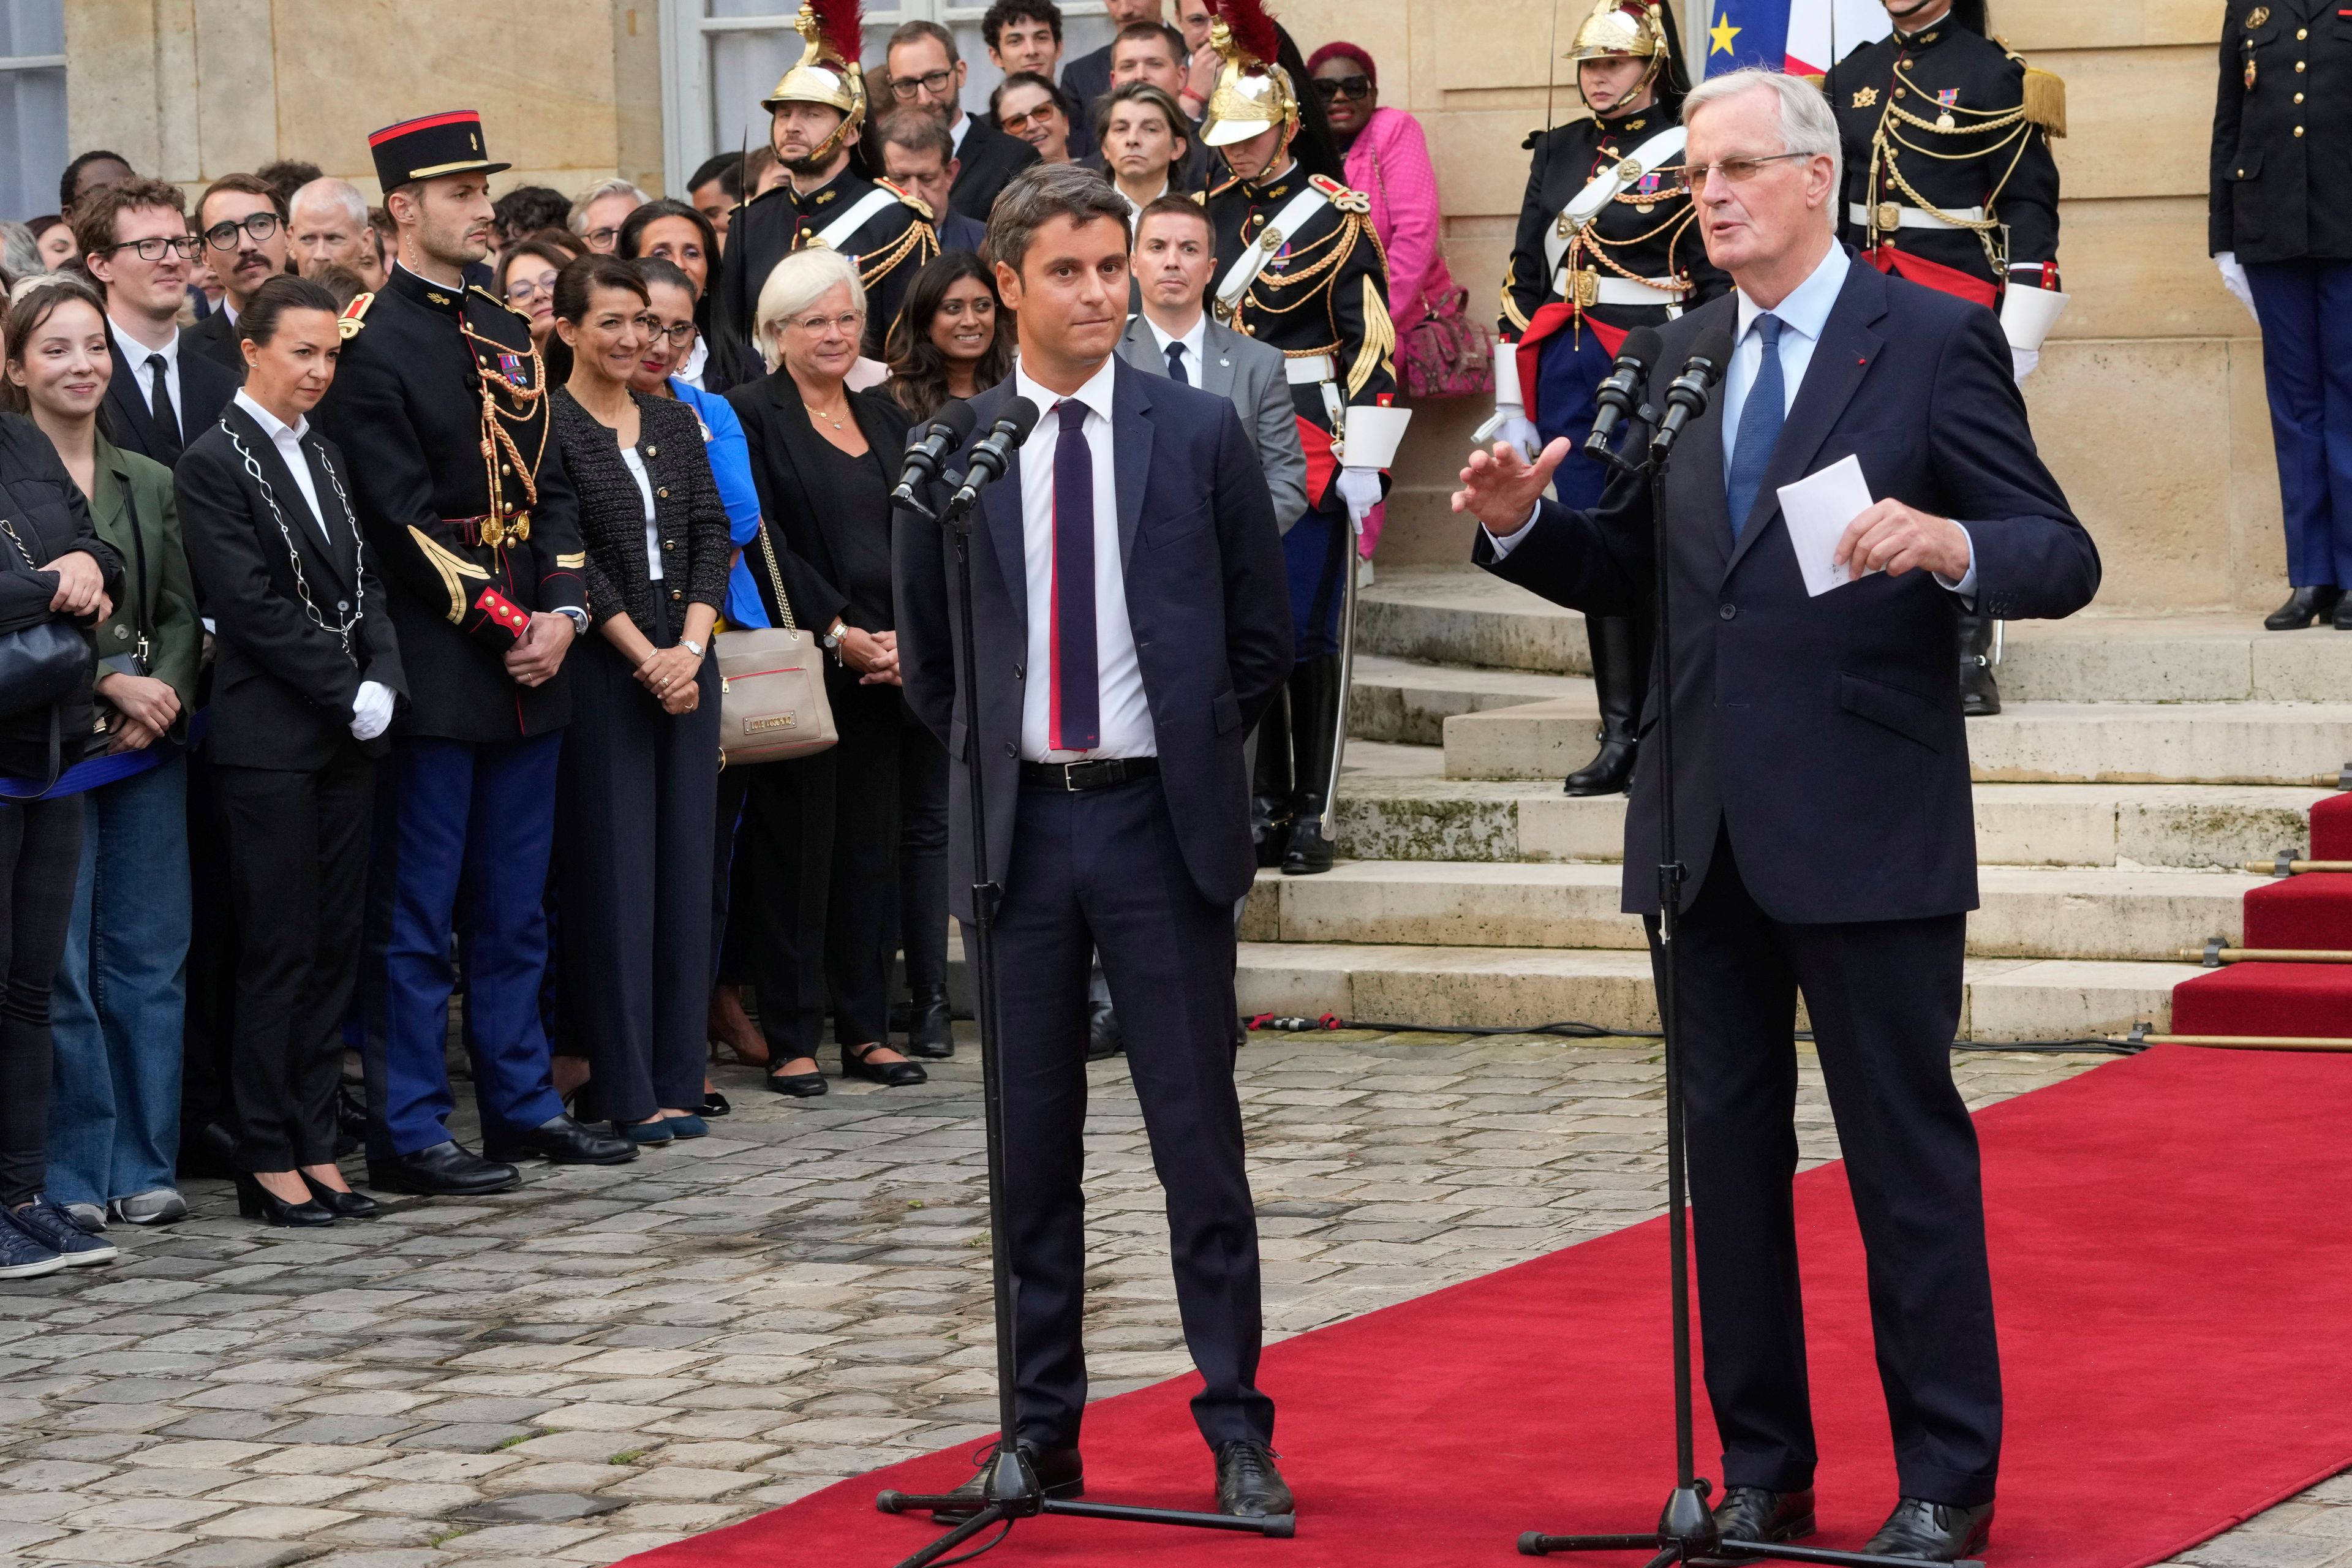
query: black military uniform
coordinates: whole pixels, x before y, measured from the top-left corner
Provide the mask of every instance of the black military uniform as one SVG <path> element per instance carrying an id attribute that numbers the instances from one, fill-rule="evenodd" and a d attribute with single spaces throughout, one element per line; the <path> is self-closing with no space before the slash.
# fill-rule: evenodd
<path id="1" fill-rule="evenodd" d="M 2352 631 L 2352 20 L 2344 0 L 2228 0 L 2221 44 L 2219 91 L 2211 146 L 2208 244 L 2228 277 L 2243 268 L 2242 289 L 2262 327 L 2266 384 L 2282 492 L 2291 598 L 2264 623 L 2273 630 L 2295 630 L 2331 617 L 2336 628 Z"/>
<path id="2" fill-rule="evenodd" d="M 846 163 L 836 176 L 816 190 L 802 195 L 786 181 L 736 209 L 730 221 L 717 302 L 717 322 L 748 343 L 752 341 L 759 292 L 778 260 L 816 240 L 825 228 L 877 188 L 894 192 L 899 199 L 864 222 L 836 247 L 856 261 L 867 295 L 864 353 L 880 359 L 889 328 L 897 319 L 914 275 L 940 249 L 926 207 L 919 199 L 864 177 Z"/>

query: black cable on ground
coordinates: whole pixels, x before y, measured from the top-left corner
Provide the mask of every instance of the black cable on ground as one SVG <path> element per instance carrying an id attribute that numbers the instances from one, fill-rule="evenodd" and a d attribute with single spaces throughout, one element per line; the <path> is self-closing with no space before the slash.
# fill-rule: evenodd
<path id="1" fill-rule="evenodd" d="M 1475 1037 L 1547 1036 L 1574 1039 L 1660 1039 L 1656 1031 L 1615 1029 L 1570 1019 L 1525 1026 L 1470 1026 L 1369 1020 L 1344 1020 L 1328 1013 L 1314 1018 L 1297 1016 L 1258 1015 L 1244 1021 L 1252 1031 L 1309 1033 L 1346 1029 L 1374 1032 L 1438 1034 Z M 2133 1057 L 2147 1047 L 2143 1044 L 2099 1037 L 2007 1041 L 1953 1041 L 1953 1050 L 2032 1054 L 2060 1054 L 2087 1052 Z M 1794 1039 L 1810 1042 L 1815 1038 L 1811 1031 L 1798 1031 Z"/>

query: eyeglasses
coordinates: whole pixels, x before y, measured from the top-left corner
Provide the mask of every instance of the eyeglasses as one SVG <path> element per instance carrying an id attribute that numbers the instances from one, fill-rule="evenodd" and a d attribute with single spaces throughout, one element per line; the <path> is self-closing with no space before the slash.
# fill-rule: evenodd
<path id="1" fill-rule="evenodd" d="M 691 319 L 666 325 L 659 317 L 650 314 L 642 314 L 634 319 L 639 328 L 649 334 L 666 338 L 672 349 L 683 349 L 692 341 L 698 329 Z"/>
<path id="2" fill-rule="evenodd" d="M 801 331 L 814 337 L 824 335 L 829 329 L 835 329 L 844 336 L 855 336 L 860 332 L 866 319 L 866 312 L 861 310 L 853 310 L 833 316 L 816 314 L 785 319 L 784 324 Z"/>
<path id="3" fill-rule="evenodd" d="M 204 240 L 213 248 L 226 251 L 236 248 L 241 234 L 258 243 L 267 241 L 282 227 L 281 220 L 272 212 L 257 212 L 242 220 L 221 222 L 204 231 Z"/>
<path id="4" fill-rule="evenodd" d="M 1050 100 L 1027 111 L 1000 116 L 998 128 L 1009 134 L 1019 135 L 1024 129 L 1034 122 L 1044 127 L 1059 112 L 1058 106 Z"/>
<path id="5" fill-rule="evenodd" d="M 1340 98 L 1358 100 L 1369 97 L 1372 90 L 1372 82 L 1367 74 L 1360 73 L 1339 78 L 1312 78 L 1317 94 L 1327 101 Z"/>
<path id="6" fill-rule="evenodd" d="M 163 260 L 167 249 L 184 260 L 194 260 L 200 252 L 202 242 L 196 236 L 154 237 L 116 243 L 104 247 L 101 254 L 112 254 L 126 249 L 133 250 L 140 259 L 152 263 Z"/>
<path id="7" fill-rule="evenodd" d="M 901 100 L 910 100 L 923 93 L 939 95 L 949 89 L 954 71 L 950 68 L 933 71 L 917 77 L 892 77 L 889 86 L 895 98 Z"/>
<path id="8" fill-rule="evenodd" d="M 582 237 L 593 250 L 602 251 L 610 249 L 614 244 L 619 231 L 617 226 L 606 226 L 583 232 Z"/>
<path id="9" fill-rule="evenodd" d="M 1667 167 L 1659 171 L 1662 183 L 1676 193 L 1692 194 L 1704 187 L 1710 174 L 1720 173 L 1727 182 L 1737 184 L 1752 181 L 1768 164 L 1789 160 L 1810 158 L 1816 154 L 1802 153 L 1785 153 L 1780 154 L 1727 159 L 1710 164 Z"/>
<path id="10" fill-rule="evenodd" d="M 536 278 L 511 277 L 506 287 L 507 297 L 510 301 L 520 302 L 542 293 L 551 297 L 557 279 L 557 272 L 549 271 Z"/>

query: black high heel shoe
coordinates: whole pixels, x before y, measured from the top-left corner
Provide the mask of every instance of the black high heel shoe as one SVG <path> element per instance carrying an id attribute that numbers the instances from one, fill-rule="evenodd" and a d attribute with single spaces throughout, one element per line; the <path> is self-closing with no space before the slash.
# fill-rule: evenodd
<path id="1" fill-rule="evenodd" d="M 314 1227 L 333 1225 L 335 1216 L 314 1200 L 292 1204 L 270 1192 L 250 1173 L 237 1173 L 235 1178 L 241 1216 L 257 1218 L 268 1225 L 293 1227 Z"/>
<path id="2" fill-rule="evenodd" d="M 860 1046 L 843 1045 L 841 1048 L 842 1073 L 845 1079 L 858 1078 L 890 1087 L 919 1085 L 928 1081 L 928 1074 L 920 1064 L 914 1061 L 877 1062 L 870 1060 L 873 1052 L 885 1047 L 880 1042 L 868 1042 Z"/>
<path id="3" fill-rule="evenodd" d="M 796 1098 L 820 1097 L 828 1092 L 828 1084 L 820 1068 L 803 1073 L 766 1072 L 763 1076 L 767 1087 L 771 1091 Z"/>
<path id="4" fill-rule="evenodd" d="M 315 1204 L 334 1217 L 362 1219 L 377 1217 L 383 1206 L 371 1197 L 352 1191 L 328 1187 L 305 1173 L 301 1174 Z"/>

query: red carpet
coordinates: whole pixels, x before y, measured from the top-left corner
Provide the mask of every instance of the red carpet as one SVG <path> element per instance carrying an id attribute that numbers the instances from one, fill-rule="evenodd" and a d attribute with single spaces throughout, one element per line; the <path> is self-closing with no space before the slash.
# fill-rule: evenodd
<path id="1" fill-rule="evenodd" d="M 1991 1558 L 1999 1568 L 2135 1568 L 2156 1563 L 2352 1463 L 2352 1262 L 2336 1220 L 2352 1203 L 2342 1131 L 2352 1115 L 2352 1058 L 2160 1047 L 1994 1108 L 1980 1117 L 2008 1396 L 2008 1446 Z M 1273 1347 L 1262 1380 L 1282 1407 L 1277 1442 L 1302 1502 L 1296 1541 L 1057 1520 L 1024 1522 L 986 1563 L 1265 1565 L 1273 1568 L 1411 1568 L 1512 1563 L 1522 1530 L 1641 1530 L 1652 1524 L 1672 1479 L 1664 1221 L 1655 1221 Z M 1812 1370 L 1822 1449 L 1820 1545 L 1858 1547 L 1894 1500 L 1892 1462 L 1870 1344 L 1860 1246 L 1840 1168 L 1831 1165 L 1799 1180 Z M 929 1521 L 875 1512 L 877 1487 L 940 1490 L 970 1474 L 962 1447 L 837 1485 L 783 1510 L 630 1560 L 645 1568 L 884 1568 L 932 1536 Z M 1191 1376 L 1093 1405 L 1085 1432 L 1092 1498 L 1188 1508 L 1211 1507 L 1209 1460 L 1186 1415 Z M 1716 1452 L 1701 1404 L 1703 1461 Z"/>
<path id="2" fill-rule="evenodd" d="M 2183 1035 L 2315 1037 L 2352 1037 L 2352 964 L 2252 963 L 2230 965 L 2176 985 L 2170 1032 Z M 2313 873 L 2276 879 L 2244 894 L 2242 946 L 2253 949 L 2352 951 L 2352 873 Z M 2311 843 L 2308 858 L 2352 861 L 2352 792 L 2326 797 L 2310 810 Z"/>

